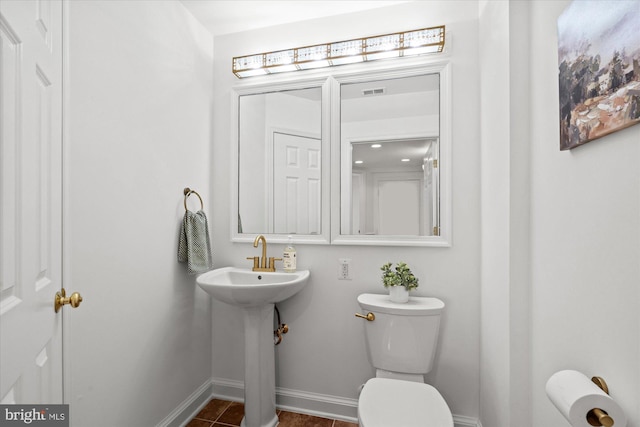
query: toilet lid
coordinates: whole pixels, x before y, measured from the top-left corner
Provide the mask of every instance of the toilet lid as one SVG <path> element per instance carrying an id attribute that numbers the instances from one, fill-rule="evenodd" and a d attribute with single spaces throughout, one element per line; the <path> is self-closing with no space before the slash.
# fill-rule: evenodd
<path id="1" fill-rule="evenodd" d="M 365 385 L 361 392 L 358 404 L 358 415 L 361 427 L 454 427 L 453 420 L 451 412 L 444 399 L 436 389 L 428 384 L 383 378 L 372 378 Z"/>

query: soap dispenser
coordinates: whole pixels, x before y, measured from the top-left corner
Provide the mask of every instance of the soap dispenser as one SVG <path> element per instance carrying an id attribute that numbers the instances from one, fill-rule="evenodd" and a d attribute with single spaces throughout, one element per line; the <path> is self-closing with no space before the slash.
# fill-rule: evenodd
<path id="1" fill-rule="evenodd" d="M 287 245 L 284 250 L 283 257 L 283 266 L 285 272 L 296 272 L 296 250 L 293 244 L 293 238 L 290 234 L 288 237 L 288 241 Z"/>

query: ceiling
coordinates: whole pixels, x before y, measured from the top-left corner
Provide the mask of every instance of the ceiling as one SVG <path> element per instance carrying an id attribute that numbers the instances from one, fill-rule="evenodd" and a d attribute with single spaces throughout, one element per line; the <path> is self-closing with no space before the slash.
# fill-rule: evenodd
<path id="1" fill-rule="evenodd" d="M 187 9 L 215 36 L 239 32 L 283 24 L 377 8 L 407 2 L 402 0 L 376 1 L 361 0 L 351 1 L 346 0 L 342 1 L 295 0 L 275 1 L 249 0 L 180 0 Z"/>
<path id="2" fill-rule="evenodd" d="M 359 161 L 363 163 L 352 165 L 353 171 L 379 170 L 384 169 L 391 170 L 395 172 L 421 171 L 431 144 L 436 144 L 436 138 L 422 138 L 420 139 L 403 139 L 379 141 L 370 141 L 358 143 L 352 143 L 352 160 Z M 381 146 L 377 148 L 372 148 L 376 144 Z M 404 161 L 400 159 L 408 159 L 408 161 Z"/>

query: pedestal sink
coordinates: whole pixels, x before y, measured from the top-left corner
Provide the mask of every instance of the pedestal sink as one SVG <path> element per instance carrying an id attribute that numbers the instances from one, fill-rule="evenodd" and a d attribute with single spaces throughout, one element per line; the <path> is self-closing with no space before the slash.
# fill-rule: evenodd
<path id="1" fill-rule="evenodd" d="M 200 275 L 196 280 L 199 286 L 215 299 L 242 308 L 245 334 L 245 414 L 240 427 L 275 427 L 278 422 L 275 403 L 275 357 L 273 327 L 273 319 L 274 305 L 291 297 L 301 290 L 307 282 L 310 272 L 306 270 L 292 273 L 280 272 L 260 272 L 234 267 L 224 267 Z"/>

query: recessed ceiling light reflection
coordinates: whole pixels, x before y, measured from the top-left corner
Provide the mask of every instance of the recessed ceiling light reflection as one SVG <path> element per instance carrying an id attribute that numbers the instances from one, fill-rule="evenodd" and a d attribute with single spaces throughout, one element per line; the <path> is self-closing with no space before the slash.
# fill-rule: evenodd
<path id="1" fill-rule="evenodd" d="M 363 164 L 363 161 L 361 160 L 357 160 L 353 163 L 358 164 Z"/>
<path id="2" fill-rule="evenodd" d="M 411 159 L 405 158 L 400 160 L 403 162 L 409 162 L 410 160 Z"/>

